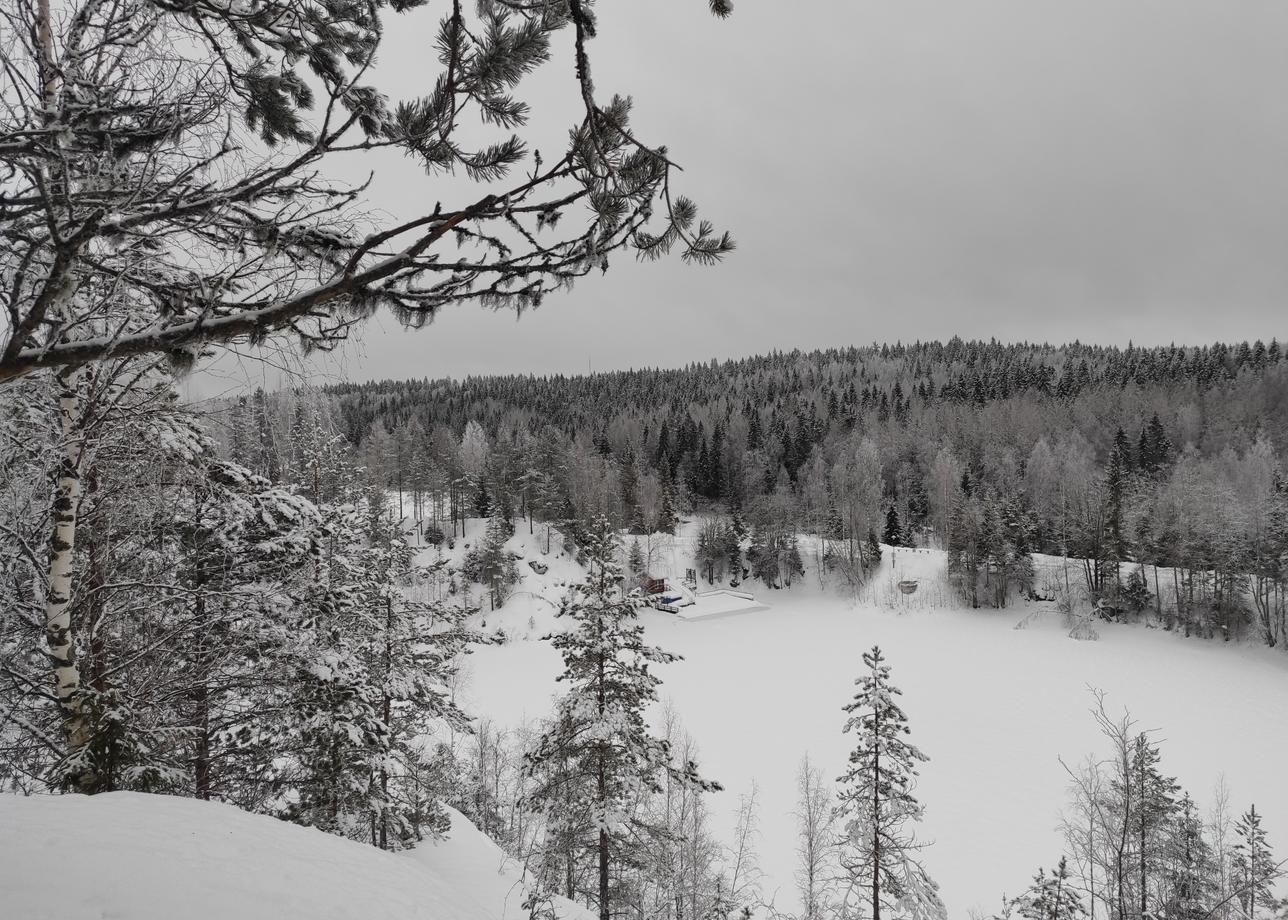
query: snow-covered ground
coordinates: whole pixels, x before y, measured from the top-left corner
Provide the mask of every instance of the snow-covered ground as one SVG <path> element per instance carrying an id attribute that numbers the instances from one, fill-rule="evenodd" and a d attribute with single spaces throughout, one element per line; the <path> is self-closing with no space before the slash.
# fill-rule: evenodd
<path id="1" fill-rule="evenodd" d="M 832 776 L 840 773 L 850 742 L 839 730 L 864 649 L 879 643 L 893 666 L 918 745 L 930 756 L 917 791 L 928 808 L 923 837 L 935 841 L 924 857 L 954 917 L 965 918 L 973 907 L 992 912 L 1001 893 L 1018 891 L 1040 864 L 1053 864 L 1060 850 L 1057 826 L 1068 780 L 1058 758 L 1074 763 L 1101 746 L 1088 711 L 1091 686 L 1106 691 L 1113 707 L 1129 707 L 1142 728 L 1159 728 L 1167 768 L 1206 806 L 1215 780 L 1224 773 L 1239 811 L 1254 802 L 1282 856 L 1288 849 L 1288 788 L 1280 778 L 1288 742 L 1280 726 L 1288 705 L 1288 657 L 1271 649 L 1190 639 L 1144 627 L 1098 624 L 1099 641 L 1075 642 L 1049 604 L 1021 604 L 1004 611 L 973 611 L 957 606 L 942 576 L 943 556 L 935 551 L 887 550 L 882 568 L 855 599 L 819 587 L 814 571 L 790 590 L 773 591 L 751 582 L 739 587 L 755 599 L 716 594 L 677 615 L 647 610 L 642 615 L 651 641 L 687 659 L 662 668 L 663 689 L 701 749 L 702 771 L 727 787 L 712 803 L 719 833 L 730 840 L 739 796 L 759 784 L 764 895 L 781 909 L 794 908 L 795 773 L 805 752 Z M 126 793 L 93 796 L 0 797 L 0 915 L 41 920 L 283 918 L 342 920 L 376 917 L 516 920 L 523 916 L 521 873 L 491 842 L 458 815 L 449 840 L 397 855 L 218 804 Z M 478 649 L 469 659 L 461 700 L 473 713 L 509 726 L 547 714 L 556 691 L 557 654 L 539 638 L 556 626 L 557 600 L 583 573 L 571 558 L 522 526 L 511 541 L 524 579 L 502 609 L 479 614 L 490 629 L 503 628 L 510 642 Z M 693 525 L 654 549 L 653 573 L 677 578 L 687 567 Z M 446 555 L 458 559 L 484 528 L 477 520 Z M 566 917 L 584 920 L 586 911 L 564 903 Z M 907 579 L 918 582 L 913 595 L 898 590 Z"/>
<path id="2" fill-rule="evenodd" d="M 928 809 L 922 835 L 935 843 L 924 855 L 954 918 L 978 907 L 992 912 L 1002 893 L 1019 891 L 1040 864 L 1053 865 L 1061 851 L 1057 827 L 1068 781 L 1059 757 L 1072 764 L 1102 747 L 1089 713 L 1092 687 L 1106 691 L 1111 708 L 1128 707 L 1142 728 L 1158 728 L 1165 765 L 1206 809 L 1214 782 L 1224 773 L 1238 811 L 1254 802 L 1282 856 L 1288 853 L 1288 787 L 1281 781 L 1288 740 L 1281 727 L 1288 708 L 1288 657 L 1271 649 L 1191 639 L 1144 627 L 1098 624 L 1099 641 L 1074 641 L 1050 604 L 1017 604 L 1010 609 L 974 611 L 956 606 L 942 577 L 943 555 L 934 551 L 887 550 L 882 569 L 855 600 L 819 588 L 814 574 L 790 590 L 772 591 L 748 582 L 760 609 L 707 618 L 683 618 L 655 611 L 642 613 L 651 641 L 687 659 L 659 670 L 664 690 L 701 748 L 703 771 L 727 787 L 712 804 L 729 839 L 740 794 L 759 783 L 765 895 L 783 909 L 793 908 L 795 772 L 804 753 L 838 776 L 849 748 L 840 707 L 850 698 L 864 649 L 880 643 L 904 692 L 915 741 L 929 756 L 917 791 Z M 485 614 L 489 626 L 502 626 L 515 640 L 471 655 L 463 702 L 471 711 L 510 726 L 546 714 L 556 690 L 557 654 L 536 639 L 551 628 L 560 585 L 580 577 L 576 565 L 521 529 L 511 544 L 522 556 L 524 583 L 502 610 Z M 683 574 L 685 533 L 669 547 L 675 559 L 654 574 Z M 534 576 L 525 561 L 536 558 L 551 565 L 546 576 Z M 916 578 L 917 593 L 903 595 L 897 582 Z"/>
<path id="3" fill-rule="evenodd" d="M 396 854 L 224 805 L 180 798 L 109 792 L 98 796 L 0 796 L 0 917 L 27 920 L 271 920 L 374 920 L 519 920 L 528 914 L 519 908 L 524 896 L 519 869 L 463 817 L 454 814 L 450 839 Z M 589 912 L 560 900 L 566 920 L 590 920 Z"/>

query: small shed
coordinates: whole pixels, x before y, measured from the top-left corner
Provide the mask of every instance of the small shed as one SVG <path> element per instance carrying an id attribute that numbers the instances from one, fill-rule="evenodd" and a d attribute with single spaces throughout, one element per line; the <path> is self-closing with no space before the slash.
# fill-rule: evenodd
<path id="1" fill-rule="evenodd" d="M 644 594 L 648 596 L 660 594 L 666 591 L 666 580 L 661 578 L 656 578 L 647 573 L 642 573 L 637 580 L 637 585 Z"/>

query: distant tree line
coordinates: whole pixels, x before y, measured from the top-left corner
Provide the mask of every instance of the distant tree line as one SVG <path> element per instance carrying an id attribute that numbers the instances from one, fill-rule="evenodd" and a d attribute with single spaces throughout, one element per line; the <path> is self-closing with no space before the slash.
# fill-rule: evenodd
<path id="1" fill-rule="evenodd" d="M 697 565 L 709 579 L 754 577 L 773 587 L 789 584 L 808 567 L 796 539 L 803 533 L 820 537 L 820 567 L 846 583 L 862 582 L 880 557 L 881 545 L 941 547 L 948 552 L 950 574 L 966 603 L 1002 607 L 1016 591 L 1060 591 L 1063 600 L 1117 616 L 1150 616 L 1170 628 L 1226 637 L 1253 628 L 1271 645 L 1285 642 L 1285 572 L 1279 561 L 1288 549 L 1280 455 L 1288 430 L 1288 370 L 1278 341 L 1197 347 L 1115 348 L 954 341 L 788 353 L 683 368 L 565 377 L 522 376 L 336 385 L 319 396 L 376 481 L 406 497 L 406 513 L 428 520 L 428 533 L 458 531 L 465 517 L 494 514 L 571 527 L 601 515 L 631 533 L 670 532 L 679 514 L 705 510 L 719 515 L 738 541 L 707 532 Z M 254 394 L 232 407 L 233 430 L 264 454 L 256 469 L 271 477 L 276 443 L 291 444 L 288 394 Z M 1076 558 L 1056 585 L 1034 583 L 1034 552 Z"/>

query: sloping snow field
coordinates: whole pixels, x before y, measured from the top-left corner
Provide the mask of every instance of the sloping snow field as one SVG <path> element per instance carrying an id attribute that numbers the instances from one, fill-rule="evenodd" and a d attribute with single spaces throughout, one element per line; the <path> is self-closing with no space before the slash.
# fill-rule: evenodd
<path id="1" fill-rule="evenodd" d="M 245 813 L 231 806 L 179 798 L 128 793 L 109 793 L 97 796 L 0 796 L 0 917 L 27 920 L 327 920 L 518 920 L 525 917 L 520 871 L 483 835 L 455 812 L 450 839 L 396 854 L 267 817 Z M 590 914 L 562 901 L 563 916 L 571 920 L 589 920 Z"/>
<path id="2" fill-rule="evenodd" d="M 1054 864 L 1061 849 L 1057 827 L 1068 781 L 1058 757 L 1073 765 L 1102 746 L 1089 713 L 1092 687 L 1106 691 L 1112 712 L 1127 706 L 1142 728 L 1159 728 L 1165 765 L 1206 810 L 1216 779 L 1224 773 L 1238 812 L 1255 802 L 1281 855 L 1288 855 L 1288 786 L 1281 778 L 1288 751 L 1288 657 L 1278 650 L 1181 637 L 1141 626 L 1098 624 L 1099 641 L 1074 641 L 1049 605 L 1020 603 L 1005 611 L 955 609 L 940 576 L 944 557 L 935 551 L 886 551 L 883 568 L 857 602 L 820 589 L 814 576 L 786 591 L 744 584 L 767 609 L 694 620 L 648 610 L 642 614 L 651 641 L 687 659 L 659 670 L 664 690 L 700 747 L 704 772 L 727 787 L 712 804 L 728 841 L 740 795 L 759 783 L 765 897 L 782 909 L 793 909 L 795 772 L 806 751 L 832 776 L 839 775 L 849 748 L 840 707 L 850 698 L 864 650 L 879 643 L 888 657 L 912 724 L 914 740 L 931 759 L 923 768 L 918 792 L 928 810 L 922 836 L 935 842 L 924 857 L 954 918 L 974 908 L 994 911 L 1003 892 L 1017 893 L 1040 865 Z M 525 584 L 502 610 L 485 614 L 489 626 L 503 626 L 514 639 L 507 645 L 483 648 L 471 656 L 463 701 L 470 711 L 510 726 L 547 713 L 556 690 L 559 657 L 536 638 L 553 626 L 552 613 L 560 582 L 578 577 L 574 566 L 555 549 L 547 558 L 523 531 L 511 543 L 518 553 L 552 563 L 539 584 L 523 561 Z M 918 592 L 905 598 L 895 586 L 901 578 L 919 578 Z"/>

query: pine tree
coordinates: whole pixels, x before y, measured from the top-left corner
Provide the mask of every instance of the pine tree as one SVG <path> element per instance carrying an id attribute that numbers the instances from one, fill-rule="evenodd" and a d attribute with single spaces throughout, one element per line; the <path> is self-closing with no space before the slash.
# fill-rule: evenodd
<path id="1" fill-rule="evenodd" d="M 23 166 L 6 173 L 6 196 L 32 205 L 0 210 L 0 237 L 29 244 L 0 250 L 0 273 L 16 282 L 3 291 L 5 327 L 0 333 L 0 380 L 148 355 L 189 369 L 208 343 L 259 342 L 276 331 L 296 336 L 305 349 L 338 343 L 352 324 L 385 305 L 407 326 L 419 327 L 445 304 L 466 301 L 521 310 L 594 270 L 623 248 L 652 260 L 678 250 L 686 261 L 711 265 L 733 249 L 733 241 L 699 219 L 691 199 L 669 193 L 672 160 L 636 138 L 627 96 L 599 96 L 591 74 L 593 39 L 603 27 L 588 4 L 455 4 L 442 19 L 424 83 L 431 91 L 391 106 L 384 91 L 366 81 L 394 17 L 423 4 L 409 0 L 340 4 L 275 0 L 269 12 L 236 4 L 137 6 L 73 0 L 57 11 L 42 3 L 6 35 L 6 62 L 30 78 L 6 80 L 12 114 L 0 128 L 0 149 L 23 149 Z M 318 178 L 335 173 L 329 164 L 353 151 L 396 148 L 432 174 L 459 173 L 454 199 L 414 209 L 406 221 L 371 221 L 363 190 Z M 519 88 L 562 45 L 574 75 L 564 90 L 583 117 L 545 162 L 522 135 L 530 113 Z M 233 158 L 207 135 L 211 124 L 242 124 L 258 136 L 250 142 L 280 155 Z M 441 252 L 452 237 L 473 233 L 481 271 L 442 275 Z M 152 44 L 179 30 L 189 38 L 184 55 L 158 57 Z M 21 144 L 53 125 L 64 133 L 58 149 Z M 499 219 L 516 229 L 511 241 L 486 231 Z M 731 14 L 730 0 L 712 0 L 707 7 L 720 19 Z M 282 210 L 280 202 L 301 195 L 316 206 Z M 80 230 L 65 239 L 45 228 L 74 225 Z M 562 30 L 576 33 L 576 43 L 556 41 Z M 558 219 L 580 211 L 577 229 Z"/>
<path id="2" fill-rule="evenodd" d="M 575 587 L 558 614 L 572 621 L 573 628 L 550 639 L 563 658 L 564 670 L 558 679 L 569 687 L 553 721 L 527 758 L 528 772 L 536 784 L 528 800 L 533 807 L 555 817 L 558 824 L 584 836 L 577 847 L 594 855 L 596 884 L 588 900 L 597 907 L 601 920 L 612 918 L 622 897 L 613 887 L 614 870 L 632 859 L 643 828 L 634 807 L 642 797 L 662 792 L 661 778 L 703 790 L 719 787 L 700 778 L 694 762 L 676 763 L 668 743 L 650 734 L 644 715 L 656 698 L 659 681 L 649 666 L 676 661 L 679 657 L 646 644 L 634 606 L 621 595 L 617 535 L 608 521 L 599 517 L 587 530 L 581 543 L 588 570 L 585 582 Z"/>
<path id="3" fill-rule="evenodd" d="M 1261 824 L 1261 817 L 1253 805 L 1237 822 L 1235 831 L 1236 839 L 1232 862 L 1233 885 L 1243 917 L 1253 920 L 1271 916 L 1276 906 L 1273 883 L 1284 875 L 1274 857 Z"/>
<path id="4" fill-rule="evenodd" d="M 1083 920 L 1087 913 L 1080 896 L 1076 890 L 1066 857 L 1062 857 L 1054 870 L 1048 875 L 1040 868 L 1028 890 L 1013 901 L 1013 906 L 1018 915 L 1026 920 Z"/>
<path id="5" fill-rule="evenodd" d="M 868 673 L 855 681 L 858 691 L 844 709 L 849 716 L 843 731 L 856 735 L 857 743 L 850 755 L 848 769 L 839 779 L 839 812 L 846 825 L 841 863 L 847 874 L 853 896 L 861 898 L 868 908 L 870 920 L 881 920 L 882 915 L 931 920 L 947 916 L 934 883 L 915 856 L 925 846 L 917 842 L 909 826 L 921 820 L 924 809 L 913 793 L 918 764 L 929 759 L 905 738 L 910 734 L 907 717 L 895 699 L 902 692 L 890 683 L 890 670 L 878 646 L 862 655 Z"/>

